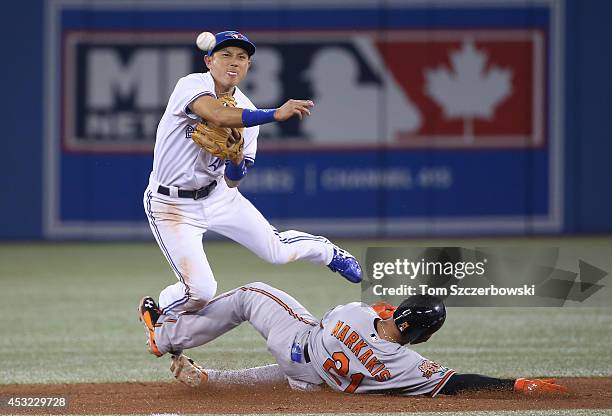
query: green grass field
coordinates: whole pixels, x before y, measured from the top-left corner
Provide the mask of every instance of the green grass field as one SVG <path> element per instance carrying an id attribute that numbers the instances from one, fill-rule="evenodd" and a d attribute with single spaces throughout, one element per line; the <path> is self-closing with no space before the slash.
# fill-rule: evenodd
<path id="1" fill-rule="evenodd" d="M 169 381 L 168 360 L 156 358 L 146 352 L 144 334 L 136 313 L 137 302 L 145 294 L 156 296 L 167 285 L 176 281 L 158 247 L 152 243 L 32 244 L 0 245 L 0 384 L 147 381 Z M 430 342 L 414 347 L 423 355 L 463 372 L 474 372 L 497 376 L 612 376 L 612 309 L 604 298 L 597 308 L 450 308 L 445 326 Z M 337 304 L 359 299 L 359 286 L 346 283 L 342 278 L 321 267 L 305 263 L 276 266 L 268 265 L 235 243 L 207 242 L 205 249 L 219 283 L 219 293 L 251 281 L 263 281 L 291 293 L 317 316 Z M 191 356 L 209 367 L 238 368 L 272 362 L 272 356 L 266 351 L 264 341 L 246 324 L 206 346 L 190 352 Z M 367 245 L 403 245 L 401 241 L 368 243 L 346 242 L 346 248 L 360 254 Z M 550 244 L 592 244 L 589 240 L 546 241 Z M 517 245 L 517 241 L 493 240 L 490 245 Z M 488 244 L 483 241 L 453 241 L 454 245 Z M 612 240 L 597 240 L 596 244 L 611 244 Z M 417 244 L 427 245 L 427 240 Z"/>

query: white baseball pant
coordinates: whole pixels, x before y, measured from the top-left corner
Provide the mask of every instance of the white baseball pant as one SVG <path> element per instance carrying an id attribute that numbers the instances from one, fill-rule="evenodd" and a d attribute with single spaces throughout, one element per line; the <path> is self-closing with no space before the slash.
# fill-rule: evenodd
<path id="1" fill-rule="evenodd" d="M 144 195 L 144 206 L 153 235 L 179 281 L 163 290 L 159 297 L 159 306 L 163 312 L 176 314 L 185 311 L 197 311 L 208 303 L 216 294 L 217 284 L 203 248 L 202 237 L 206 231 L 212 230 L 233 240 L 244 246 L 269 263 L 282 264 L 298 260 L 305 260 L 322 265 L 330 264 L 333 256 L 333 245 L 324 237 L 293 230 L 278 232 L 248 200 L 235 188 L 229 188 L 222 177 L 216 187 L 208 197 L 198 200 L 161 195 L 157 191 L 159 184 L 151 181 Z"/>

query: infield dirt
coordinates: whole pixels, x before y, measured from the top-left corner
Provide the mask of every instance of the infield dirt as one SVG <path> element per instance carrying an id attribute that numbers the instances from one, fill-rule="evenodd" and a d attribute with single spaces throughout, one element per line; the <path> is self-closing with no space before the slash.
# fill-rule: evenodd
<path id="1" fill-rule="evenodd" d="M 350 395 L 327 391 L 308 393 L 291 391 L 287 386 L 273 385 L 250 387 L 220 386 L 192 389 L 177 382 L 165 383 L 56 384 L 0 385 L 0 392 L 3 397 L 28 397 L 61 396 L 68 398 L 68 406 L 63 408 L 9 408 L 5 405 L 0 409 L 0 413 L 35 414 L 72 414 L 201 413 L 354 413 L 501 410 L 582 409 L 612 409 L 612 378 L 570 378 L 559 380 L 573 391 L 569 396 L 529 397 L 515 393 L 493 392 L 464 394 L 459 396 L 439 396 L 435 398 L 419 397 L 404 397 L 385 395 Z"/>

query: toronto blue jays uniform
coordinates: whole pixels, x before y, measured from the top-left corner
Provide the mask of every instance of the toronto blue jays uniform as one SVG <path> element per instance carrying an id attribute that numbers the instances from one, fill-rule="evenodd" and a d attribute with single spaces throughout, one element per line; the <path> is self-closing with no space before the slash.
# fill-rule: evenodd
<path id="1" fill-rule="evenodd" d="M 178 281 L 164 289 L 159 296 L 159 305 L 164 313 L 175 314 L 184 311 L 198 310 L 214 297 L 218 285 L 202 245 L 202 239 L 207 231 L 214 231 L 241 244 L 269 263 L 282 264 L 298 260 L 305 260 L 330 267 L 334 271 L 335 262 L 350 257 L 358 273 L 353 281 L 361 281 L 361 269 L 352 256 L 337 247 L 324 237 L 293 230 L 278 232 L 248 200 L 235 188 L 229 188 L 224 178 L 225 161 L 213 156 L 191 140 L 191 135 L 201 118 L 192 110 L 192 105 L 199 97 L 208 96 L 216 98 L 215 81 L 210 73 L 192 73 L 180 79 L 172 93 L 157 130 L 153 167 L 144 197 L 144 208 L 153 234 Z M 255 165 L 259 125 L 244 128 L 244 159 L 247 168 Z M 216 35 L 217 47 L 223 46 L 223 42 L 242 42 L 254 51 L 254 45 L 243 35 L 236 32 L 221 32 Z M 238 105 L 244 111 L 259 111 L 239 88 L 235 87 L 232 94 Z"/>

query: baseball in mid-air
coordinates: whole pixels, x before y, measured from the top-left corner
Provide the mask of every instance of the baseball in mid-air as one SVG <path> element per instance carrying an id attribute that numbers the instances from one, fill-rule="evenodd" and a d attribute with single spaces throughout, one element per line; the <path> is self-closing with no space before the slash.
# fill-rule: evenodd
<path id="1" fill-rule="evenodd" d="M 208 51 L 214 48 L 216 41 L 215 36 L 210 32 L 202 32 L 197 36 L 196 43 L 199 49 L 203 51 Z"/>

